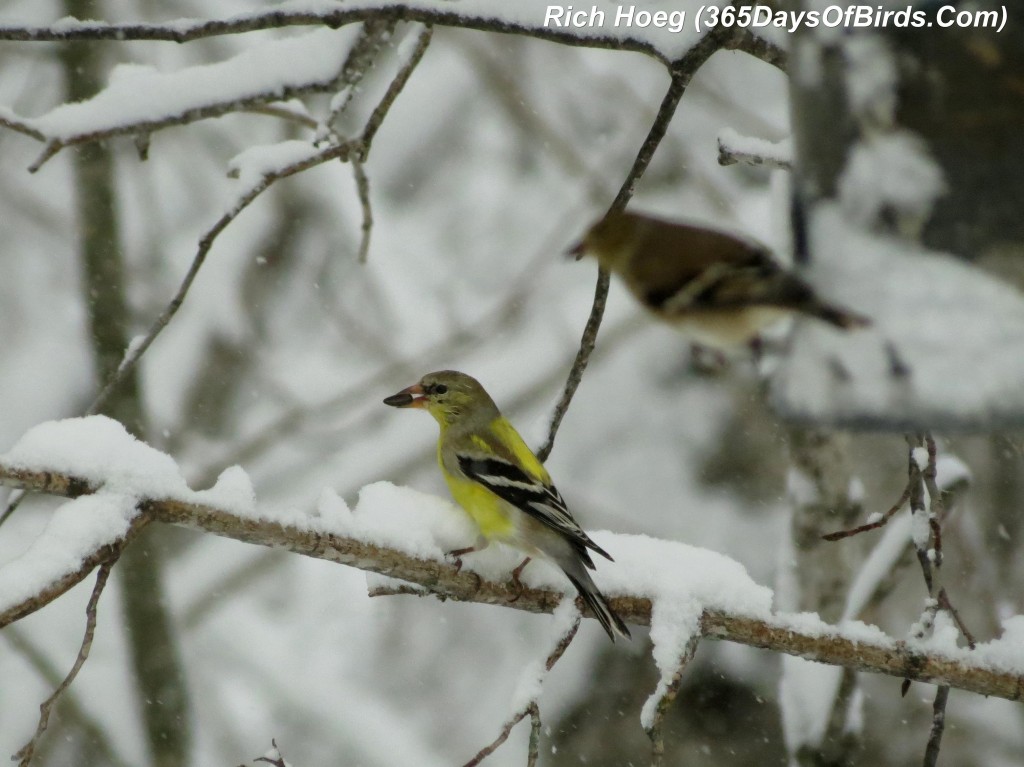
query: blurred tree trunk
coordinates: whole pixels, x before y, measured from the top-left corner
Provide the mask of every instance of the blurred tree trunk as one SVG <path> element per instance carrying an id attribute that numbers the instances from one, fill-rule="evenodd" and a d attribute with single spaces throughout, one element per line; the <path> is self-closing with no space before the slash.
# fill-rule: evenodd
<path id="1" fill-rule="evenodd" d="M 119 563 L 124 612 L 152 763 L 158 767 L 176 767 L 187 763 L 190 738 L 185 680 L 171 623 L 165 608 L 161 576 L 162 555 L 155 535 L 142 534 L 123 554 Z M 72 157 L 79 231 L 83 297 L 87 306 L 98 383 L 104 382 L 115 372 L 128 345 L 130 322 L 116 204 L 113 156 L 103 144 L 88 144 L 74 150 Z M 71 44 L 59 48 L 70 102 L 82 100 L 98 90 L 102 63 L 99 45 Z M 106 403 L 101 412 L 123 423 L 136 436 L 143 437 L 145 425 L 138 376 L 133 373 Z M 75 18 L 102 18 L 93 0 L 64 0 L 64 13 Z"/>

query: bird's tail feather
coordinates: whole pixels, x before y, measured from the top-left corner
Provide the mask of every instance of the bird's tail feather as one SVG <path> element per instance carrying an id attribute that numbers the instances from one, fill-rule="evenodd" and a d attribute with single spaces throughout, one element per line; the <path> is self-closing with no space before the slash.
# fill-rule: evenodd
<path id="1" fill-rule="evenodd" d="M 585 582 L 569 573 L 564 572 L 577 590 L 584 602 L 594 614 L 614 643 L 616 634 L 628 639 L 631 635 L 624 622 L 611 608 L 606 599 L 597 588 L 588 575 Z"/>

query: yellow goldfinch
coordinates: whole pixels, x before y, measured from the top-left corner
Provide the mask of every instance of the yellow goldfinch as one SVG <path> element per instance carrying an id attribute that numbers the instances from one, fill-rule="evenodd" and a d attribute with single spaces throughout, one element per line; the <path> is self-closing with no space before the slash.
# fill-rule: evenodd
<path id="1" fill-rule="evenodd" d="M 611 556 L 589 538 L 573 518 L 543 465 L 499 410 L 482 386 L 473 378 L 457 371 L 439 371 L 424 376 L 418 383 L 383 400 L 385 404 L 400 408 L 413 407 L 427 410 L 439 423 L 438 462 L 453 496 L 478 527 L 480 536 L 473 547 L 449 552 L 461 568 L 461 555 L 485 548 L 493 539 L 525 553 L 527 557 L 512 573 L 517 585 L 519 575 L 531 557 L 540 556 L 556 564 L 567 576 L 611 638 L 631 635 L 622 620 L 613 612 L 587 571 L 595 568 L 588 549 L 612 560 Z"/>
<path id="2" fill-rule="evenodd" d="M 822 300 L 804 280 L 780 266 L 765 246 L 753 241 L 703 227 L 674 222 L 630 212 L 611 213 L 592 226 L 570 253 L 578 258 L 590 254 L 607 270 L 618 275 L 638 301 L 660 318 L 675 325 L 702 344 L 717 347 L 727 347 L 753 341 L 766 326 L 791 313 L 804 313 L 845 330 L 869 324 L 868 319 Z"/>

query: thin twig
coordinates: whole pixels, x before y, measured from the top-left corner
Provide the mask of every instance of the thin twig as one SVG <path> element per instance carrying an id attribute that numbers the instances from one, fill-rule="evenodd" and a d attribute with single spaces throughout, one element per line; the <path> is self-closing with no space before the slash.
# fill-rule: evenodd
<path id="1" fill-rule="evenodd" d="M 564 387 L 562 395 L 553 412 L 546 442 L 537 452 L 538 458 L 543 462 L 547 460 L 553 448 L 555 436 L 576 392 L 593 351 L 605 308 L 610 284 L 610 274 L 604 267 L 599 267 L 594 297 L 590 313 L 581 338 L 580 347 L 575 358 Z"/>
<path id="2" fill-rule="evenodd" d="M 541 720 L 537 703 L 533 702 L 529 708 L 529 712 L 531 720 L 531 727 L 528 745 L 527 762 L 527 767 L 535 767 L 539 758 L 539 747 L 541 731 Z"/>
<path id="3" fill-rule="evenodd" d="M 665 715 L 677 696 L 684 672 L 694 656 L 699 643 L 699 636 L 694 635 L 688 642 L 680 655 L 676 669 L 663 694 L 656 705 L 651 724 L 646 731 L 652 745 L 652 767 L 661 767 L 664 763 L 664 745 L 663 726 Z"/>
<path id="4" fill-rule="evenodd" d="M 350 156 L 356 147 L 351 142 L 332 146 L 312 156 L 265 175 L 241 196 L 236 204 L 219 218 L 215 224 L 201 237 L 195 256 L 175 295 L 152 324 L 147 332 L 137 344 L 133 344 L 122 362 L 86 411 L 87 416 L 97 413 L 116 388 L 123 382 L 142 356 L 175 315 L 187 296 L 188 292 L 216 239 L 256 198 L 277 181 L 334 159 Z"/>
<path id="5" fill-rule="evenodd" d="M 12 757 L 19 760 L 19 767 L 28 767 L 31 761 L 39 740 L 47 729 L 50 715 L 53 707 L 59 697 L 73 682 L 89 655 L 93 640 L 97 617 L 97 604 L 107 582 L 110 571 L 116 560 L 116 555 L 101 564 L 97 572 L 96 581 L 86 609 L 87 621 L 82 643 L 74 664 L 66 677 L 51 695 L 40 706 L 40 717 L 34 736 Z"/>
<path id="6" fill-rule="evenodd" d="M 287 763 L 280 751 L 279 747 L 276 743 L 276 739 L 272 739 L 272 754 L 255 758 L 253 762 L 265 762 L 275 767 L 287 767 Z"/>
<path id="7" fill-rule="evenodd" d="M 366 263 L 368 255 L 373 224 L 373 217 L 370 199 L 369 179 L 366 175 L 362 160 L 356 154 L 350 158 L 362 212 L 361 234 L 357 260 L 362 264 Z"/>
<path id="8" fill-rule="evenodd" d="M 11 517 L 27 496 L 27 493 L 20 491 L 13 491 L 2 513 L 0 511 L 0 527 Z"/>
<path id="9" fill-rule="evenodd" d="M 363 23 L 358 37 L 350 49 L 342 70 L 342 74 L 339 85 L 343 90 L 343 97 L 336 96 L 337 103 L 333 104 L 324 126 L 329 130 L 334 130 L 338 121 L 349 105 L 359 85 L 375 63 L 378 55 L 393 33 L 396 24 L 395 20 L 369 19 Z"/>
<path id="10" fill-rule="evenodd" d="M 948 686 L 939 686 L 937 690 L 933 705 L 932 725 L 923 762 L 923 767 L 935 767 L 938 758 L 942 736 L 944 731 L 945 717 L 945 711 L 950 689 Z"/>
<path id="11" fill-rule="evenodd" d="M 909 481 L 903 491 L 900 497 L 894 505 L 875 521 L 853 528 L 832 533 L 822 536 L 825 541 L 835 541 L 843 539 L 884 526 L 889 520 L 893 516 L 906 504 L 910 497 L 911 493 L 911 484 Z"/>
<path id="12" fill-rule="evenodd" d="M 462 767 L 476 767 L 507 740 L 513 728 L 528 715 L 531 717 L 531 750 L 528 765 L 535 764 L 536 758 L 533 748 L 534 744 L 534 730 L 539 740 L 540 720 L 536 699 L 531 701 L 507 721 L 496 739 L 482 749 Z M 545 661 L 545 670 L 550 671 L 562 656 L 576 635 L 580 624 L 580 617 L 577 613 L 570 629 L 561 637 Z"/>
<path id="13" fill-rule="evenodd" d="M 284 120 L 295 122 L 310 130 L 316 130 L 320 127 L 320 123 L 312 117 L 300 111 L 278 104 L 260 104 L 254 106 L 248 107 L 240 111 L 249 113 L 269 116 L 278 118 Z"/>
<path id="14" fill-rule="evenodd" d="M 963 635 L 968 644 L 968 647 L 972 650 L 976 648 L 976 642 L 973 635 L 968 629 L 960 617 L 959 613 L 951 602 L 944 587 L 939 590 L 937 600 L 938 606 L 948 612 Z"/>
<path id="15" fill-rule="evenodd" d="M 735 30 L 736 32 L 724 47 L 731 50 L 737 50 L 745 52 L 785 72 L 788 64 L 788 52 L 779 46 L 763 37 L 751 32 L 749 28 L 737 26 Z"/>
<path id="16" fill-rule="evenodd" d="M 361 138 L 364 149 L 362 159 L 365 160 L 377 131 L 394 103 L 423 57 L 432 38 L 433 29 L 428 23 L 420 33 L 416 45 L 409 58 L 396 74 L 385 93 L 367 121 L 362 132 Z"/>
<path id="17" fill-rule="evenodd" d="M 702 64 L 706 57 L 691 60 L 689 53 L 678 65 L 673 67 L 671 81 L 654 121 L 617 195 L 610 207 L 609 212 L 623 210 L 632 197 L 635 186 L 646 170 L 658 146 L 663 138 L 694 71 Z M 557 432 L 577 390 L 594 348 L 605 308 L 611 275 L 602 267 L 599 268 L 592 307 L 581 338 L 580 347 L 571 367 L 560 399 L 553 412 L 546 441 L 536 453 L 542 462 L 547 460 L 553 448 Z"/>
<path id="18" fill-rule="evenodd" d="M 63 694 L 60 700 L 60 720 L 63 728 L 77 731 L 82 742 L 88 744 L 86 748 L 95 757 L 96 761 L 108 767 L 129 767 L 129 763 L 117 752 L 110 739 L 110 732 L 94 718 L 86 707 L 79 701 L 74 689 L 68 688 Z M 25 660 L 37 673 L 47 685 L 55 688 L 62 682 L 62 674 L 45 654 L 16 626 L 8 626 L 3 632 L 2 636 Z M 41 758 L 45 760 L 45 750 L 40 748 Z"/>

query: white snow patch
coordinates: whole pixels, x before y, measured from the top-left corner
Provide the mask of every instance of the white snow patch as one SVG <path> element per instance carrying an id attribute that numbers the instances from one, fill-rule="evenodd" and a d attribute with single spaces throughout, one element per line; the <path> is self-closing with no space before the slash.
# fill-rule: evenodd
<path id="1" fill-rule="evenodd" d="M 842 38 L 843 55 L 846 60 L 846 95 L 851 112 L 862 121 L 872 126 L 891 126 L 894 121 L 897 99 L 898 71 L 896 61 L 883 36 L 875 34 L 858 34 Z"/>
<path id="2" fill-rule="evenodd" d="M 792 162 L 793 148 L 791 137 L 776 142 L 761 138 L 741 135 L 734 128 L 726 127 L 720 131 L 717 138 L 720 145 L 736 153 L 761 157 L 768 161 L 780 164 L 787 164 Z"/>
<path id="3" fill-rule="evenodd" d="M 838 192 L 842 207 L 851 222 L 867 229 L 872 229 L 885 217 L 896 214 L 909 234 L 914 235 L 927 219 L 936 200 L 948 190 L 941 169 L 930 155 L 925 144 L 917 135 L 907 131 L 895 131 L 879 135 L 871 135 L 855 143 L 838 181 Z"/>
<path id="4" fill-rule="evenodd" d="M 1002 428 L 1024 421 L 1024 354 L 1024 298 L 1019 291 L 956 257 L 930 251 L 897 238 L 868 233 L 848 220 L 836 204 L 817 205 L 809 218 L 809 235 L 816 257 L 806 275 L 824 295 L 872 319 L 870 327 L 842 334 L 813 321 L 798 321 L 789 354 L 770 383 L 772 403 L 787 417 L 834 425 L 910 430 L 923 426 L 938 430 Z M 850 375 L 836 376 L 837 364 Z"/>
<path id="5" fill-rule="evenodd" d="M 936 483 L 941 490 L 945 490 L 959 484 L 969 484 L 972 480 L 972 474 L 970 469 L 959 457 L 948 454 L 940 454 L 936 460 Z"/>
<path id="6" fill-rule="evenodd" d="M 1015 615 L 1002 621 L 1003 632 L 1001 637 L 986 643 L 978 644 L 972 652 L 972 656 L 990 668 L 997 670 L 1018 673 L 1024 672 L 1024 615 Z"/>
<path id="7" fill-rule="evenodd" d="M 117 421 L 103 415 L 46 422 L 33 427 L 6 453 L 0 456 L 0 462 L 15 468 L 53 471 L 79 477 L 94 485 L 138 498 L 171 498 L 186 500 L 191 493 L 172 458 L 135 438 Z"/>
<path id="8" fill-rule="evenodd" d="M 192 497 L 196 503 L 202 503 L 219 508 L 241 517 L 251 517 L 255 515 L 256 503 L 255 491 L 250 476 L 238 465 L 225 469 L 219 476 L 213 487 L 206 490 L 192 492 Z"/>
<path id="9" fill-rule="evenodd" d="M 788 497 L 795 506 L 804 507 L 820 503 L 821 499 L 818 489 L 809 477 L 801 470 L 792 465 L 787 472 L 786 488 Z"/>
<path id="10" fill-rule="evenodd" d="M 255 44 L 239 55 L 225 61 L 188 67 L 176 72 L 162 72 L 136 65 L 119 66 L 113 71 L 108 86 L 88 100 L 60 105 L 44 115 L 24 121 L 52 139 L 65 140 L 78 135 L 113 130 L 125 125 L 154 123 L 177 117 L 221 103 L 243 101 L 263 93 L 274 93 L 284 97 L 291 89 L 311 83 L 329 83 L 337 76 L 348 50 L 346 30 L 321 29 L 303 35 Z"/>
<path id="11" fill-rule="evenodd" d="M 929 464 L 928 449 L 919 446 L 912 449 L 911 452 L 911 458 L 920 471 L 927 468 Z"/>
<path id="12" fill-rule="evenodd" d="M 103 546 L 124 538 L 136 513 L 136 498 L 121 493 L 102 490 L 64 503 L 53 514 L 42 533 L 36 538 L 22 555 L 0 567 L 0 613 L 39 593 L 63 576 L 78 571 L 85 557 Z"/>
<path id="13" fill-rule="evenodd" d="M 911 513 L 911 539 L 918 550 L 922 549 L 926 547 L 929 541 L 931 534 L 931 529 L 930 522 L 933 515 L 928 510 L 918 510 Z"/>

